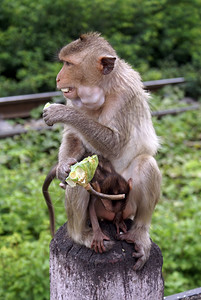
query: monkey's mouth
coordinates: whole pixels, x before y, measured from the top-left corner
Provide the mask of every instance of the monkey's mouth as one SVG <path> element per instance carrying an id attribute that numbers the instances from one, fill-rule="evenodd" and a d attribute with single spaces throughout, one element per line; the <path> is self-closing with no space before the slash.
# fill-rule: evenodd
<path id="1" fill-rule="evenodd" d="M 63 93 L 64 97 L 68 98 L 72 99 L 71 98 L 73 99 L 77 96 L 76 89 L 72 87 L 68 87 L 66 88 L 62 88 L 61 90 Z"/>
<path id="2" fill-rule="evenodd" d="M 70 93 L 74 91 L 74 88 L 70 87 L 66 88 L 64 88 L 60 90 L 64 93 Z"/>

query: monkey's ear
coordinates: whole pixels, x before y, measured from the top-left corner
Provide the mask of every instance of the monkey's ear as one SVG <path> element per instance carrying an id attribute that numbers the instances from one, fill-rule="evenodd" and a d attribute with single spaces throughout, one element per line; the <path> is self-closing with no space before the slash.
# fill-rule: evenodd
<path id="1" fill-rule="evenodd" d="M 85 41 L 86 39 L 86 34 L 81 34 L 79 38 L 80 38 L 81 41 Z"/>
<path id="2" fill-rule="evenodd" d="M 99 59 L 99 68 L 101 71 L 103 75 L 107 75 L 113 70 L 116 58 L 117 57 L 108 56 L 104 56 Z"/>
<path id="3" fill-rule="evenodd" d="M 131 177 L 128 181 L 128 183 L 130 191 L 132 190 L 133 186 L 133 181 Z"/>

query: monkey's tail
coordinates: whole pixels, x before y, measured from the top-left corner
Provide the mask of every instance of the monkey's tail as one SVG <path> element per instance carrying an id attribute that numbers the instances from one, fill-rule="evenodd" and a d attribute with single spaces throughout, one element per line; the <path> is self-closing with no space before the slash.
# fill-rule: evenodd
<path id="1" fill-rule="evenodd" d="M 48 208 L 50 223 L 50 230 L 52 237 L 54 237 L 55 231 L 55 223 L 54 208 L 52 204 L 52 203 L 48 190 L 49 186 L 53 180 L 56 176 L 56 171 L 57 165 L 55 165 L 49 172 L 44 181 L 42 189 L 43 195 L 45 199 Z"/>

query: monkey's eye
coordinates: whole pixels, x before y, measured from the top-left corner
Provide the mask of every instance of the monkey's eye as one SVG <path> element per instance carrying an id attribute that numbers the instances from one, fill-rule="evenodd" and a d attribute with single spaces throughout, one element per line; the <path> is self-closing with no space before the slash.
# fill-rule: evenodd
<path id="1" fill-rule="evenodd" d="M 66 61 L 63 63 L 67 66 L 69 66 L 73 65 L 73 64 L 67 61 Z"/>

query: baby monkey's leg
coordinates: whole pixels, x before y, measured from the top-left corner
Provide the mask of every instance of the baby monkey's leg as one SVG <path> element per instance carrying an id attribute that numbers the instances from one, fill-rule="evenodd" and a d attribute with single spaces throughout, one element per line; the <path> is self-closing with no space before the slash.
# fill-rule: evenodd
<path id="1" fill-rule="evenodd" d="M 90 220 L 92 225 L 93 233 L 93 240 L 91 246 L 91 248 L 95 250 L 95 252 L 99 252 L 101 253 L 106 251 L 110 249 L 113 244 L 113 242 L 107 243 L 109 242 L 104 242 L 104 240 L 109 241 L 110 241 L 110 238 L 103 233 L 100 227 L 95 209 L 95 201 L 99 201 L 101 200 L 97 199 L 93 194 L 90 199 L 89 208 L 89 212 Z"/>

